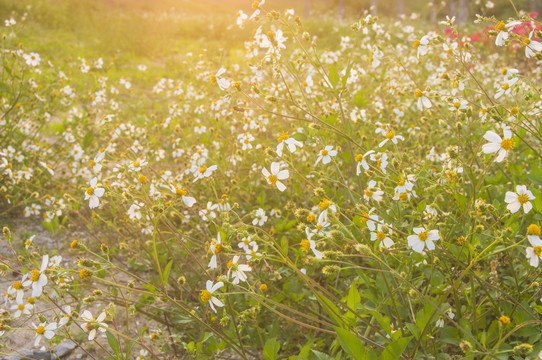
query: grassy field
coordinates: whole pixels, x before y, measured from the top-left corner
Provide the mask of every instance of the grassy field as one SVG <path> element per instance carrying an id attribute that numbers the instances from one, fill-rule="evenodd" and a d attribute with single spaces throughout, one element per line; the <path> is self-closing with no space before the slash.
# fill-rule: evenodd
<path id="1" fill-rule="evenodd" d="M 73 356 L 102 359 L 541 359 L 542 162 L 541 27 L 528 2 L 480 4 L 482 15 L 462 28 L 439 7 L 439 24 L 429 24 L 426 7 L 416 3 L 422 12 L 399 19 L 373 16 L 348 2 L 347 20 L 339 21 L 332 2 L 318 2 L 310 19 L 303 18 L 303 2 L 177 1 L 8 0 L 0 2 L 3 25 L 0 81 L 0 290 L 6 297 L 0 316 L 0 356 L 41 349 L 50 352 L 67 339 L 78 345 Z"/>

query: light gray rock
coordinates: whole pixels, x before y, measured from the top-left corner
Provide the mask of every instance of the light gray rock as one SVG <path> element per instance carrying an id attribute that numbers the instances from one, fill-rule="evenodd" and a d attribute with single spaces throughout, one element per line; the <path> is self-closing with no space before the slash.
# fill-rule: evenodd
<path id="1" fill-rule="evenodd" d="M 70 340 L 65 340 L 55 347 L 56 356 L 54 355 L 53 354 L 53 359 L 63 358 L 67 356 L 77 347 L 76 343 Z"/>

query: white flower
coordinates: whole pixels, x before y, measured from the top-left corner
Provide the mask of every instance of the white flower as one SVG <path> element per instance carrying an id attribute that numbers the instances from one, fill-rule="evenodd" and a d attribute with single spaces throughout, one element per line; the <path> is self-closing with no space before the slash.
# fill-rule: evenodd
<path id="1" fill-rule="evenodd" d="M 501 162 L 508 156 L 510 151 L 513 147 L 514 143 L 512 139 L 512 132 L 506 128 L 503 132 L 503 139 L 496 133 L 492 131 L 487 131 L 483 138 L 490 142 L 483 145 L 482 150 L 484 154 L 498 153 L 497 158 L 493 161 L 497 162 Z"/>
<path id="2" fill-rule="evenodd" d="M 265 213 L 265 211 L 261 208 L 260 208 L 256 211 L 255 216 L 254 220 L 253 218 L 252 224 L 255 226 L 261 226 L 266 222 L 268 218 Z"/>
<path id="3" fill-rule="evenodd" d="M 380 244 L 380 246 L 384 246 L 387 248 L 389 248 L 394 245 L 394 241 L 388 236 L 392 234 L 392 227 L 384 223 L 381 222 L 377 224 L 376 231 L 372 231 L 371 234 L 371 241 L 379 240 Z"/>
<path id="4" fill-rule="evenodd" d="M 534 267 L 538 267 L 540 262 L 540 259 L 542 259 L 542 246 L 538 245 L 540 246 L 531 247 L 527 247 L 526 250 L 526 256 L 529 261 L 530 265 Z"/>
<path id="5" fill-rule="evenodd" d="M 423 227 L 413 229 L 415 235 L 411 235 L 407 237 L 408 245 L 415 251 L 419 253 L 423 251 L 426 246 L 428 250 L 434 250 L 435 246 L 433 242 L 440 239 L 439 231 L 437 230 L 426 231 Z"/>
<path id="6" fill-rule="evenodd" d="M 276 185 L 279 191 L 284 191 L 287 187 L 280 181 L 289 178 L 289 170 L 280 170 L 281 163 L 276 162 L 272 162 L 270 167 L 271 171 L 270 173 L 266 168 L 262 168 L 262 173 L 266 179 L 268 183 L 272 185 Z"/>
<path id="7" fill-rule="evenodd" d="M 244 20 L 245 21 L 248 17 L 247 13 L 246 15 L 242 10 L 239 10 L 237 14 L 237 18 L 236 22 L 239 27 L 243 27 Z"/>
<path id="8" fill-rule="evenodd" d="M 16 299 L 16 304 L 14 304 L 11 308 L 11 310 L 16 310 L 13 315 L 13 317 L 18 318 L 23 314 L 26 315 L 30 315 L 33 308 L 33 305 L 29 303 L 24 304 L 26 303 L 21 299 Z"/>
<path id="9" fill-rule="evenodd" d="M 201 290 L 200 297 L 203 302 L 209 302 L 209 304 L 211 308 L 215 314 L 217 312 L 214 306 L 223 307 L 224 305 L 223 303 L 214 296 L 212 296 L 213 293 L 224 285 L 223 282 L 217 282 L 214 286 L 212 280 L 207 280 L 206 285 L 206 289 L 202 291 Z"/>
<path id="10" fill-rule="evenodd" d="M 244 273 L 252 270 L 250 266 L 245 264 L 237 264 L 240 257 L 236 255 L 231 262 L 228 263 L 228 270 L 227 274 L 228 278 L 233 277 L 232 283 L 236 285 L 241 281 L 246 281 L 248 276 Z"/>
<path id="11" fill-rule="evenodd" d="M 47 339 L 52 339 L 54 336 L 54 330 L 56 330 L 56 323 L 52 323 L 48 324 L 44 323 L 40 323 L 37 327 L 33 323 L 32 326 L 34 327 L 36 335 L 34 346 L 38 346 L 39 343 L 42 337 L 44 337 Z"/>
<path id="12" fill-rule="evenodd" d="M 168 187 L 172 193 L 179 195 L 186 206 L 191 207 L 196 203 L 196 199 L 192 197 L 186 196 L 187 192 L 187 191 L 182 188 L 172 185 L 168 185 Z"/>
<path id="13" fill-rule="evenodd" d="M 418 90 L 415 92 L 415 96 L 418 100 L 417 101 L 417 106 L 418 110 L 423 111 L 424 108 L 430 108 L 432 107 L 432 103 L 422 90 Z"/>
<path id="14" fill-rule="evenodd" d="M 509 95 L 511 92 L 512 87 L 518 80 L 517 76 L 513 78 L 509 79 L 508 79 L 502 83 L 501 84 L 497 92 L 493 98 L 497 99 L 503 95 Z"/>
<path id="15" fill-rule="evenodd" d="M 44 287 L 47 283 L 47 278 L 44 273 L 47 268 L 49 261 L 49 255 L 44 255 L 42 259 L 42 263 L 40 269 L 41 270 L 33 270 L 28 272 L 23 276 L 22 283 L 24 287 L 32 286 L 32 297 L 37 297 L 41 296 Z"/>
<path id="16" fill-rule="evenodd" d="M 323 165 L 324 164 L 328 164 L 331 160 L 331 158 L 336 156 L 337 154 L 337 150 L 333 150 L 333 146 L 329 145 L 324 147 L 324 149 L 320 151 L 319 155 L 315 163 L 315 167 L 321 160 Z"/>
<path id="17" fill-rule="evenodd" d="M 216 213 L 215 211 L 219 208 L 218 204 L 214 204 L 210 201 L 206 204 L 206 209 L 203 209 L 199 211 L 199 215 L 204 221 L 208 221 L 211 218 L 216 218 Z"/>
<path id="18" fill-rule="evenodd" d="M 51 165 L 49 163 L 41 162 L 40 160 L 40 164 L 50 173 L 50 175 L 54 176 L 54 170 L 53 170 Z"/>
<path id="19" fill-rule="evenodd" d="M 370 200 L 381 201 L 383 198 L 384 192 L 375 188 L 377 184 L 375 180 L 370 180 L 367 187 L 364 192 L 363 198 L 368 201 Z"/>
<path id="20" fill-rule="evenodd" d="M 500 22 L 495 26 L 495 30 L 500 31 L 497 35 L 495 43 L 498 46 L 504 46 L 509 37 L 508 31 L 515 26 L 521 24 L 521 21 L 512 21 L 504 25 L 504 22 Z"/>
<path id="21" fill-rule="evenodd" d="M 221 252 L 222 247 L 221 238 L 221 234 L 217 232 L 217 241 L 214 243 L 210 245 L 210 249 L 209 250 L 212 254 L 211 260 L 210 261 L 208 265 L 209 268 L 213 269 L 217 268 L 217 253 Z"/>
<path id="22" fill-rule="evenodd" d="M 539 52 L 542 51 L 542 43 L 537 41 L 532 40 L 532 35 L 533 37 L 534 30 L 533 29 L 530 33 L 528 38 L 523 38 L 522 41 L 525 47 L 525 54 L 527 58 L 531 58 L 531 57 L 535 56 L 535 52 Z"/>
<path id="23" fill-rule="evenodd" d="M 516 192 L 512 192 L 508 191 L 505 196 L 505 202 L 508 203 L 507 208 L 512 213 L 517 213 L 522 206 L 525 214 L 531 210 L 533 206 L 530 202 L 530 200 L 534 200 L 535 198 L 531 191 L 529 191 L 525 185 L 516 185 Z"/>
<path id="24" fill-rule="evenodd" d="M 38 66 L 40 63 L 41 59 L 39 54 L 32 52 L 28 54 L 24 54 L 23 57 L 25 60 L 27 65 L 34 67 Z"/>
<path id="25" fill-rule="evenodd" d="M 89 333 L 88 340 L 91 341 L 95 338 L 97 329 L 101 332 L 106 332 L 107 325 L 103 322 L 106 317 L 106 313 L 102 312 L 97 318 L 94 318 L 91 312 L 85 309 L 80 317 L 86 322 L 82 327 L 84 331 Z"/>
<path id="26" fill-rule="evenodd" d="M 300 147 L 299 148 L 303 147 L 303 143 L 297 140 L 292 137 L 287 133 L 284 133 L 280 135 L 278 139 L 279 143 L 277 146 L 276 151 L 279 157 L 282 156 L 284 146 L 286 145 L 288 149 L 292 154 L 296 151 L 296 147 Z"/>
<path id="27" fill-rule="evenodd" d="M 95 176 L 90 182 L 90 186 L 86 189 L 85 194 L 85 200 L 89 200 L 89 208 L 92 209 L 98 207 L 99 203 L 99 198 L 103 196 L 105 190 L 102 188 L 98 188 L 97 185 L 97 179 Z"/>
<path id="28" fill-rule="evenodd" d="M 221 77 L 226 71 L 224 68 L 220 68 L 215 75 L 211 75 L 210 78 L 211 82 L 217 84 L 221 90 L 224 90 L 230 87 L 230 81 Z"/>
<path id="29" fill-rule="evenodd" d="M 209 167 L 207 167 L 204 165 L 197 169 L 199 170 L 194 172 L 196 178 L 192 181 L 195 182 L 201 179 L 210 177 L 215 170 L 217 170 L 217 165 L 213 165 Z"/>
<path id="30" fill-rule="evenodd" d="M 379 145 L 379 147 L 380 147 L 384 146 L 388 141 L 394 142 L 392 143 L 396 144 L 398 143 L 398 140 L 404 141 L 404 137 L 400 135 L 396 135 L 394 131 L 390 130 L 388 131 L 387 131 L 385 135 L 384 134 L 385 138 Z"/>
<path id="31" fill-rule="evenodd" d="M 307 238 L 302 240 L 300 243 L 301 247 L 302 247 L 303 251 L 307 251 L 312 250 L 312 251 L 314 255 L 317 259 L 322 259 L 322 253 L 316 249 L 316 244 L 314 240 L 311 239 L 314 235 L 314 233 L 310 231 L 308 227 L 306 227 L 305 232 L 306 232 Z"/>

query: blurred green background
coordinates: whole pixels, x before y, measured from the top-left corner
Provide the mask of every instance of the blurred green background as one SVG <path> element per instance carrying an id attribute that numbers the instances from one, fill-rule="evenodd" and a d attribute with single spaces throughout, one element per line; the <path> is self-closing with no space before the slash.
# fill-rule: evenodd
<path id="1" fill-rule="evenodd" d="M 240 30 L 235 24 L 236 14 L 239 8 L 250 15 L 252 0 L 0 0 L 1 20 L 14 16 L 17 21 L 24 13 L 28 13 L 25 25 L 28 29 L 28 37 L 23 32 L 19 38 L 24 40 L 25 48 L 31 48 L 36 51 L 60 48 L 77 56 L 88 54 L 110 56 L 122 53 L 150 59 L 181 51 L 200 51 L 204 48 L 228 48 L 230 43 L 240 44 L 250 36 L 251 26 Z M 380 17 L 394 19 L 411 18 L 412 13 L 418 14 L 416 21 L 423 21 L 429 26 L 433 26 L 447 15 L 457 17 L 459 23 L 472 24 L 476 14 L 493 15 L 501 19 L 515 16 L 514 8 L 508 0 L 481 1 L 457 0 L 431 2 L 419 0 L 267 0 L 264 8 L 280 10 L 294 8 L 312 34 L 325 33 L 330 26 L 347 25 L 370 12 Z M 533 11 L 542 10 L 542 0 L 514 0 L 517 10 Z"/>

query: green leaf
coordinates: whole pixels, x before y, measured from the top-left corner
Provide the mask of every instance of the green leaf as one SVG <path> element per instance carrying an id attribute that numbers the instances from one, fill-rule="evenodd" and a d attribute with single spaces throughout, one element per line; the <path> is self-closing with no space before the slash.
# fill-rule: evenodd
<path id="1" fill-rule="evenodd" d="M 91 131 L 89 131 L 85 136 L 83 139 L 82 144 L 82 145 L 84 149 L 88 148 L 88 147 L 92 142 L 94 138 L 94 133 Z"/>
<path id="2" fill-rule="evenodd" d="M 311 350 L 312 354 L 313 354 L 313 358 L 316 360 L 327 360 L 334 359 L 328 355 L 325 354 L 321 352 L 315 350 Z"/>
<path id="3" fill-rule="evenodd" d="M 298 132 L 298 133 L 293 134 L 292 136 L 295 140 L 303 142 L 307 140 L 307 135 L 303 133 Z"/>
<path id="4" fill-rule="evenodd" d="M 144 287 L 148 290 L 154 294 L 156 293 L 156 288 L 149 284 L 142 284 L 143 288 Z"/>
<path id="5" fill-rule="evenodd" d="M 535 198 L 532 202 L 534 208 L 537 212 L 542 213 L 542 193 L 537 190 L 538 189 L 532 188 L 531 187 L 531 191 L 535 197 Z"/>
<path id="6" fill-rule="evenodd" d="M 341 314 L 340 310 L 328 299 L 325 296 L 321 295 L 320 296 L 316 296 L 316 297 L 322 306 L 325 312 L 334 319 L 337 325 L 340 325 L 344 323 L 344 319 Z"/>
<path id="7" fill-rule="evenodd" d="M 266 341 L 263 351 L 263 355 L 266 360 L 274 360 L 278 359 L 278 353 L 280 349 L 280 345 L 277 341 L 276 338 L 271 338 Z"/>
<path id="8" fill-rule="evenodd" d="M 397 360 L 403 353 L 406 347 L 412 338 L 413 337 L 405 337 L 407 338 L 402 338 L 393 341 L 387 346 L 382 354 L 382 359 L 385 360 Z"/>
<path id="9" fill-rule="evenodd" d="M 168 264 L 166 266 L 163 273 L 163 280 L 164 286 L 166 286 L 168 281 L 168 277 L 171 269 L 173 260 L 170 260 Z"/>
<path id="10" fill-rule="evenodd" d="M 114 351 L 118 359 L 120 356 L 120 348 L 118 340 L 114 334 L 108 331 L 106 334 L 107 338 L 110 348 Z"/>
<path id="11" fill-rule="evenodd" d="M 287 256 L 288 254 L 288 241 L 286 237 L 282 237 L 281 240 L 281 248 L 284 255 Z"/>
<path id="12" fill-rule="evenodd" d="M 331 69 L 328 76 L 330 82 L 333 87 L 334 89 L 340 79 L 340 77 L 338 73 L 336 68 L 336 64 L 334 64 L 331 68 Z"/>
<path id="13" fill-rule="evenodd" d="M 361 298 L 357 289 L 355 282 L 353 282 L 350 288 L 347 300 L 347 304 L 349 308 L 355 311 L 357 306 L 361 301 Z"/>
<path id="14" fill-rule="evenodd" d="M 364 96 L 361 90 L 354 95 L 354 96 L 351 101 L 353 104 L 359 108 L 364 108 L 369 102 Z"/>
<path id="15" fill-rule="evenodd" d="M 528 179 L 534 183 L 540 185 L 542 185 L 542 168 L 536 168 L 538 169 L 533 169 L 527 176 Z"/>
<path id="16" fill-rule="evenodd" d="M 361 340 L 354 334 L 348 330 L 343 328 L 335 327 L 336 332 L 341 346 L 343 350 L 347 353 L 353 358 L 357 360 L 366 360 L 365 351 L 365 347 Z"/>
<path id="17" fill-rule="evenodd" d="M 421 201 L 417 206 L 417 210 L 418 212 L 422 212 L 426 207 L 426 203 L 425 201 Z"/>

